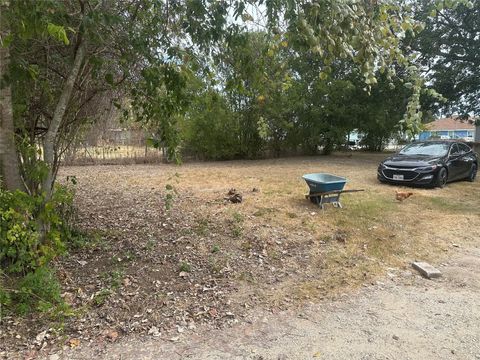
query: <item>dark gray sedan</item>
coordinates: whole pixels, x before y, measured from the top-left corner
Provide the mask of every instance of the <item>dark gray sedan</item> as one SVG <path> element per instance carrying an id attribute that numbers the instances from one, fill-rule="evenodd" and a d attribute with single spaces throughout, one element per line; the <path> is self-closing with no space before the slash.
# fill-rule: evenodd
<path id="1" fill-rule="evenodd" d="M 423 141 L 419 142 L 415 142 L 406 146 L 398 153 L 382 161 L 379 166 L 377 176 L 380 182 L 404 185 L 422 185 L 434 187 L 444 187 L 448 182 L 465 179 L 473 182 L 476 177 L 478 166 L 478 156 L 466 143 L 451 141 Z"/>

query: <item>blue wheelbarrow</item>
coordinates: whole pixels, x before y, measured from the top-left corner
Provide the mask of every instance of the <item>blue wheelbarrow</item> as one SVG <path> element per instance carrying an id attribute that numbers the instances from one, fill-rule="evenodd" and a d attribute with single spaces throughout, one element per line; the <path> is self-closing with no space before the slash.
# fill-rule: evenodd
<path id="1" fill-rule="evenodd" d="M 305 198 L 318 205 L 323 211 L 325 203 L 332 203 L 334 207 L 342 208 L 340 201 L 341 194 L 346 193 L 365 191 L 363 189 L 355 190 L 343 190 L 347 181 L 346 178 L 326 173 L 313 173 L 311 174 L 306 174 L 302 176 L 309 187 L 309 193 L 305 195 Z"/>

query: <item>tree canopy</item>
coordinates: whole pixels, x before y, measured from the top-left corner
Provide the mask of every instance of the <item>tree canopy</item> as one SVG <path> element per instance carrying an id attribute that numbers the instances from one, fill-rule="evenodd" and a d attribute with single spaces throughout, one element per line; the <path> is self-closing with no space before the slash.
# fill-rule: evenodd
<path id="1" fill-rule="evenodd" d="M 194 137 L 184 141 L 198 124 L 192 126 L 187 135 L 179 133 L 195 118 L 212 121 L 212 117 L 205 118 L 204 109 L 221 114 L 228 123 L 218 127 L 223 133 L 226 148 L 238 143 L 238 149 L 230 149 L 228 157 L 253 157 L 266 147 L 276 152 L 286 144 L 312 149 L 321 143 L 328 148 L 357 122 L 361 125 L 370 122 L 385 130 L 379 119 L 399 119 L 385 114 L 406 113 L 398 122 L 410 135 L 416 132 L 421 118 L 420 97 L 423 83 L 412 64 L 415 58 L 406 41 L 416 36 L 430 20 L 412 16 L 422 3 L 389 1 L 345 1 L 337 0 L 307 2 L 286 0 L 268 1 L 198 1 L 130 0 L 118 1 L 96 0 L 25 0 L 11 1 L 1 0 L 2 96 L 2 137 L 11 145 L 2 157 L 2 173 L 8 186 L 50 196 L 62 155 L 76 139 L 80 131 L 103 116 L 111 104 L 157 133 L 157 143 L 167 147 L 170 159 L 177 160 L 181 146 L 192 147 Z M 457 6 L 451 0 L 452 10 L 443 9 L 443 2 L 435 3 L 434 9 L 458 15 L 458 19 L 474 25 L 475 13 L 467 15 L 467 6 Z M 400 103 L 390 102 L 391 109 L 379 115 L 378 105 L 384 106 L 388 101 L 374 103 L 370 97 L 373 93 L 383 96 L 396 96 Z M 445 94 L 450 98 L 466 102 L 472 88 L 470 82 L 462 79 L 463 93 Z M 368 103 L 369 113 L 362 122 L 357 108 Z M 449 76 L 435 82 L 441 88 Z M 463 61 L 461 70 L 471 62 Z M 452 34 L 452 47 L 457 38 Z M 430 31 L 442 31 L 433 26 Z M 226 125 L 232 135 L 227 136 Z"/>
<path id="2" fill-rule="evenodd" d="M 480 93 L 480 1 L 477 0 L 456 6 L 447 7 L 441 6 L 433 7 L 430 1 L 421 0 L 418 6 L 416 18 L 425 23 L 425 30 L 420 33 L 413 46 L 420 54 L 419 63 L 432 87 L 448 101 L 444 104 L 437 104 L 434 109 L 443 108 L 445 113 L 452 113 L 467 116 L 480 116 L 480 105 L 478 101 Z"/>

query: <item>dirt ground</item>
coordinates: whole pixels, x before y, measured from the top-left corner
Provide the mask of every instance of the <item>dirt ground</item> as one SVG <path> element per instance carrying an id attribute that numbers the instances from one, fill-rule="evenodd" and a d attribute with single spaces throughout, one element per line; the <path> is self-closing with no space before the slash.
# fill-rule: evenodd
<path id="1" fill-rule="evenodd" d="M 3 318 L 0 336 L 0 355 L 11 357 L 22 354 L 34 358 L 68 348 L 101 348 L 134 337 L 140 341 L 161 339 L 173 343 L 205 333 L 257 322 L 261 313 L 275 316 L 304 308 L 309 304 L 330 304 L 392 273 L 409 271 L 412 260 L 420 259 L 440 264 L 461 249 L 478 247 L 480 219 L 480 183 L 459 182 L 450 184 L 444 189 L 414 189 L 412 197 L 400 203 L 393 198 L 398 187 L 379 184 L 376 179 L 376 168 L 382 156 L 361 153 L 319 157 L 186 164 L 181 166 L 152 165 L 64 167 L 58 177 L 63 182 L 67 176 L 76 176 L 78 225 L 88 235 L 71 249 L 68 255 L 55 264 L 62 283 L 63 295 L 74 311 L 74 316 L 54 322 L 36 318 Z M 347 177 L 349 189 L 366 189 L 361 193 L 347 194 L 342 198 L 343 210 L 329 206 L 323 211 L 303 198 L 307 188 L 300 175 L 312 172 L 325 172 Z M 243 203 L 233 204 L 224 198 L 231 187 L 243 196 Z"/>
<path id="2" fill-rule="evenodd" d="M 225 330 L 197 331 L 193 334 L 183 337 L 174 343 L 165 339 L 126 338 L 119 342 L 102 347 L 84 346 L 57 355 L 59 359 L 170 359 L 250 359 L 254 360 L 321 359 L 327 360 L 362 359 L 380 360 L 387 359 L 403 360 L 412 359 L 434 360 L 449 359 L 476 360 L 480 359 L 480 270 L 480 248 L 456 249 L 451 259 L 439 265 L 443 278 L 434 280 L 428 280 L 409 271 L 390 268 L 387 277 L 354 293 L 345 294 L 335 301 L 307 305 L 298 311 L 286 311 L 276 315 L 261 313 L 256 321 L 237 325 Z"/>

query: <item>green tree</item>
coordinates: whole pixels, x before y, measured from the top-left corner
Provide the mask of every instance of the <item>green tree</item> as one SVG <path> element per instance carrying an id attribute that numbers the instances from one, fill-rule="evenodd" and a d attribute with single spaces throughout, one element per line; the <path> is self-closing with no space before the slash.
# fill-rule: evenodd
<path id="1" fill-rule="evenodd" d="M 238 115 L 231 111 L 225 97 L 213 89 L 206 89 L 196 94 L 185 116 L 181 121 L 181 131 L 183 139 L 183 149 L 187 155 L 193 155 L 197 158 L 219 160 L 233 159 L 241 157 L 240 141 L 239 137 L 240 131 L 239 126 Z"/>
<path id="2" fill-rule="evenodd" d="M 46 0 L 42 1 L 26 0 L 10 1 L 2 0 L 2 47 L 7 46 L 11 56 L 8 74 L 3 74 L 3 86 L 12 87 L 12 108 L 17 148 L 23 159 L 17 163 L 30 191 L 45 193 L 48 199 L 51 195 L 62 152 L 69 147 L 78 129 L 89 121 L 95 121 L 95 112 L 89 110 L 91 103 L 100 97 L 111 99 L 128 97 L 138 120 L 156 126 L 173 159 L 179 142 L 176 120 L 185 111 L 188 102 L 184 89 L 192 61 L 199 52 L 210 54 L 224 51 L 216 44 L 225 43 L 229 45 L 238 30 L 246 27 L 238 19 L 248 22 L 252 18 L 246 11 L 246 5 L 259 5 L 257 1 L 240 1 L 233 4 L 217 0 L 177 2 L 172 3 L 159 0 L 118 1 L 94 0 Z M 407 32 L 415 31 L 418 25 L 411 19 L 409 7 L 389 2 L 363 1 L 346 3 L 340 0 L 305 3 L 284 0 L 265 3 L 271 32 L 278 33 L 278 28 L 286 24 L 292 40 L 317 53 L 323 60 L 320 76 L 327 76 L 334 61 L 339 58 L 348 58 L 359 67 L 367 87 L 376 83 L 375 68 L 388 69 L 395 61 L 404 63 L 408 62 L 398 45 Z M 250 156 L 258 152 L 262 143 L 259 139 L 257 118 L 259 111 L 252 101 L 249 111 L 243 111 L 244 132 L 241 137 L 242 151 Z M 41 177 L 42 182 L 31 181 L 35 175 Z M 236 106 L 244 106 L 240 97 Z M 41 156 L 36 150 L 42 147 Z"/>
<path id="3" fill-rule="evenodd" d="M 480 115 L 480 105 L 478 101 L 480 94 L 480 0 L 475 0 L 449 7 L 444 6 L 443 2 L 438 3 L 424 0 L 420 0 L 416 16 L 421 21 L 425 22 L 425 28 L 414 41 L 412 47 L 420 53 L 419 61 L 427 78 L 431 83 L 431 87 L 446 98 L 446 103 L 435 102 L 430 104 L 434 111 L 443 108 L 446 112 L 466 115 L 471 114 Z"/>

